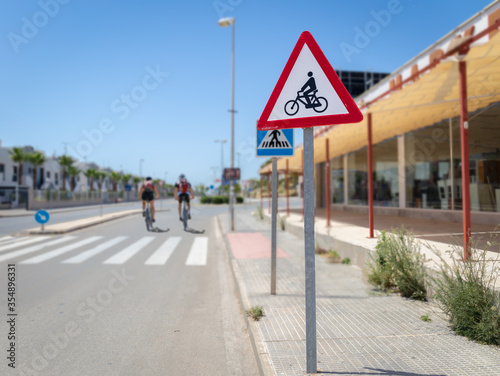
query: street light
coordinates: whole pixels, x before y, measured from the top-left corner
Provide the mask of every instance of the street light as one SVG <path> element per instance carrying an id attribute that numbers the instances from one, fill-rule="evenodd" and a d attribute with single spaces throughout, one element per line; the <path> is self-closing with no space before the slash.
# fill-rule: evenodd
<path id="1" fill-rule="evenodd" d="M 234 168 L 234 116 L 235 112 L 234 107 L 234 86 L 235 78 L 234 80 L 235 72 L 235 17 L 227 17 L 219 19 L 218 24 L 222 27 L 226 27 L 232 25 L 232 72 L 231 79 L 232 77 L 231 96 L 231 158 L 231 168 Z M 234 231 L 234 180 L 230 179 L 230 204 L 231 226 L 231 230 Z"/>
<path id="2" fill-rule="evenodd" d="M 216 140 L 213 142 L 217 143 L 221 143 L 221 174 L 220 176 L 222 177 L 224 166 L 223 146 L 223 144 L 227 142 L 227 139 L 222 139 L 224 140 Z"/>

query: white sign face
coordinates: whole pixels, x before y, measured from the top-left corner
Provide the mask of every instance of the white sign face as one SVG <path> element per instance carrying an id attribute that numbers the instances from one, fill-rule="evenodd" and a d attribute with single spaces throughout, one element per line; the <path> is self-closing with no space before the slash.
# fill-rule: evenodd
<path id="1" fill-rule="evenodd" d="M 319 115 L 331 115 L 348 114 L 348 111 L 334 88 L 325 74 L 314 56 L 308 46 L 305 43 L 300 53 L 281 92 L 269 117 L 269 121 L 296 118 L 315 117 Z M 306 92 L 312 89 L 310 93 Z M 317 89 L 316 93 L 313 89 Z"/>

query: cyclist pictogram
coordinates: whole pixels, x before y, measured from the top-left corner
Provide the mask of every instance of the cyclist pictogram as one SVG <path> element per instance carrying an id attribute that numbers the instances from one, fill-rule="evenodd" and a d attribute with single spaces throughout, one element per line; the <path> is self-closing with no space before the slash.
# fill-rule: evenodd
<path id="1" fill-rule="evenodd" d="M 309 79 L 307 81 L 302 87 L 300 91 L 297 92 L 297 96 L 295 100 L 291 100 L 287 102 L 284 107 L 285 113 L 290 116 L 295 115 L 299 110 L 299 103 L 302 103 L 306 109 L 312 108 L 315 112 L 320 113 L 324 112 L 328 106 L 328 102 L 326 98 L 322 97 L 317 97 L 316 93 L 318 92 L 315 80 L 313 76 L 313 72 L 309 71 L 308 74 Z"/>

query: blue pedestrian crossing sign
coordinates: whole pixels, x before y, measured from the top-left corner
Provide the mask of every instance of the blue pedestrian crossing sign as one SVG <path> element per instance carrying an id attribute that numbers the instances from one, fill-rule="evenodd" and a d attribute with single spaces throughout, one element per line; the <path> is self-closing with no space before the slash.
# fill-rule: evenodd
<path id="1" fill-rule="evenodd" d="M 50 218 L 50 216 L 48 212 L 44 210 L 40 210 L 36 212 L 35 217 L 36 222 L 41 223 L 39 224 L 44 224 L 48 222 Z"/>
<path id="2" fill-rule="evenodd" d="M 273 157 L 284 156 L 294 156 L 294 129 L 274 129 L 276 130 L 261 131 L 257 130 L 257 156 Z"/>

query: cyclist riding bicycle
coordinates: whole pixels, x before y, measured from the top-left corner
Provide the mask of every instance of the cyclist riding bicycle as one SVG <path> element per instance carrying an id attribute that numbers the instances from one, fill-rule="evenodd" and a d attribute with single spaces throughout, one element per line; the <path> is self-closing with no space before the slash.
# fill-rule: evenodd
<path id="1" fill-rule="evenodd" d="M 190 212 L 190 198 L 194 199 L 194 192 L 190 184 L 183 173 L 179 177 L 179 178 L 174 187 L 174 195 L 175 199 L 179 201 L 178 209 L 179 217 L 180 221 L 182 221 L 181 208 L 183 200 L 187 202 L 188 219 L 191 219 Z M 190 197 L 189 192 L 192 196 Z"/>
<path id="2" fill-rule="evenodd" d="M 143 217 L 145 216 L 146 201 L 150 201 L 152 220 L 152 222 L 155 222 L 155 213 L 154 198 L 159 199 L 159 194 L 158 190 L 151 177 L 147 177 L 140 189 L 139 195 L 142 199 L 142 203 Z"/>
<path id="3" fill-rule="evenodd" d="M 308 72 L 308 77 L 310 77 L 301 89 L 302 92 L 307 103 L 306 108 L 309 108 L 313 106 L 311 100 L 314 94 L 314 92 L 317 88 L 315 80 L 312 72 Z"/>

